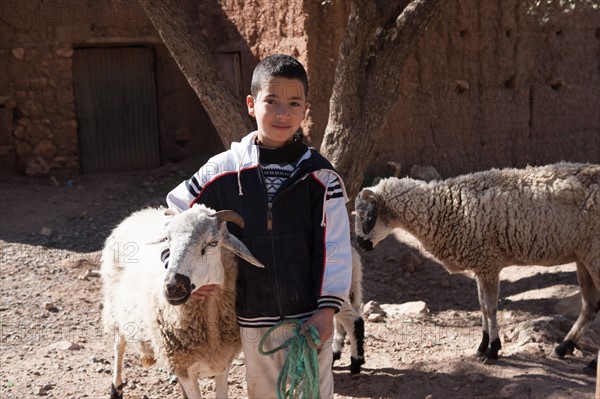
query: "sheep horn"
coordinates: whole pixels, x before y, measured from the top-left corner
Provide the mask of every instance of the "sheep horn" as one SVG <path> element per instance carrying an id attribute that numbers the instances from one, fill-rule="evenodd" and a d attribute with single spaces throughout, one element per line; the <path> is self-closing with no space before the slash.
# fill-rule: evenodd
<path id="1" fill-rule="evenodd" d="M 243 219 L 239 214 L 234 211 L 230 210 L 223 210 L 215 213 L 214 215 L 217 219 L 219 223 L 227 222 L 231 222 L 236 224 L 237 225 L 242 228 L 244 228 L 245 223 Z"/>

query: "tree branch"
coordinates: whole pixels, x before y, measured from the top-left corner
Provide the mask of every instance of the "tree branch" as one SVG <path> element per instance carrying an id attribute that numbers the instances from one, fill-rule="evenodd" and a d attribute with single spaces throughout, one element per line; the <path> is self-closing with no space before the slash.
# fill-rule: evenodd
<path id="1" fill-rule="evenodd" d="M 372 157 L 377 142 L 387 121 L 389 112 L 399 99 L 400 76 L 405 62 L 416 47 L 419 39 L 443 0 L 417 0 L 399 2 L 354 0 L 348 22 L 347 30 L 341 45 L 336 72 L 336 78 L 330 102 L 330 116 L 320 151 L 327 157 L 344 177 L 349 195 L 353 197 L 357 194 L 362 182 L 367 163 Z"/>
<path id="2" fill-rule="evenodd" d="M 211 51 L 203 39 L 196 23 L 198 15 L 196 7 L 197 1 L 183 2 L 175 0 L 139 0 L 150 19 L 160 35 L 164 43 L 196 93 L 217 131 L 225 147 L 228 148 L 230 143 L 238 140 L 254 128 L 239 99 L 234 95 L 229 83 L 224 79 Z"/>

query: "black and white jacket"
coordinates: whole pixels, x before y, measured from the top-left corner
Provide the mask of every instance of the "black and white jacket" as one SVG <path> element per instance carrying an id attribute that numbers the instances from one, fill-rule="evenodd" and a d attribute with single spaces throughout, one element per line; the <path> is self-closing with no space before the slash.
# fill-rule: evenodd
<path id="1" fill-rule="evenodd" d="M 349 222 L 345 205 L 348 199 L 341 178 L 326 159 L 303 144 L 293 172 L 278 190 L 273 199 L 269 202 L 259 162 L 260 147 L 255 144 L 257 133 L 253 132 L 231 145 L 231 149 L 213 157 L 196 173 L 169 193 L 167 199 L 168 207 L 184 210 L 196 203 L 202 203 L 216 210 L 230 209 L 240 214 L 245 222 L 244 230 L 233 224 L 228 226 L 231 233 L 237 236 L 266 267 L 262 270 L 240 260 L 237 286 L 237 310 L 239 325 L 246 327 L 269 327 L 286 318 L 307 319 L 319 308 L 334 308 L 337 312 L 348 295 L 351 279 L 351 256 Z"/>

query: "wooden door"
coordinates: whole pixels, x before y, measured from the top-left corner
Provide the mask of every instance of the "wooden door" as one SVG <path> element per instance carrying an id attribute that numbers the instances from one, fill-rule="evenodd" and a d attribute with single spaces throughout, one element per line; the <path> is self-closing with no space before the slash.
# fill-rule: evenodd
<path id="1" fill-rule="evenodd" d="M 119 172 L 157 168 L 160 162 L 153 49 L 145 47 L 113 47 L 111 48 L 83 48 L 75 50 L 73 58 L 74 92 L 77 114 L 81 169 L 83 173 L 96 173 Z"/>

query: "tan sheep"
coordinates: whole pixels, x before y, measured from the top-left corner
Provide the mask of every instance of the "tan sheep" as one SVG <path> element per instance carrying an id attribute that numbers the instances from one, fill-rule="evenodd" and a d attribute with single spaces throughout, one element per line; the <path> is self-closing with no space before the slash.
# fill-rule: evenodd
<path id="1" fill-rule="evenodd" d="M 170 252 L 169 266 L 166 271 L 161 260 L 162 236 L 166 218 L 164 209 L 146 209 L 129 216 L 115 229 L 107 240 L 102 255 L 101 271 L 104 293 L 103 321 L 107 330 L 115 333 L 115 355 L 111 399 L 122 398 L 122 364 L 126 344 L 135 343 L 141 355 L 142 364 L 147 366 L 159 361 L 168 367 L 177 377 L 187 398 L 201 398 L 197 378 L 216 377 L 216 397 L 227 397 L 227 376 L 231 362 L 241 349 L 240 338 L 235 309 L 235 283 L 237 275 L 236 255 L 259 267 L 263 267 L 240 241 L 228 232 L 225 222 L 230 221 L 243 227 L 243 219 L 232 211 L 215 212 L 201 205 L 196 205 L 188 210 L 173 216 L 166 231 Z M 215 294 L 204 300 L 189 299 L 192 291 L 206 284 L 218 284 Z"/>
<path id="2" fill-rule="evenodd" d="M 549 266 L 575 262 L 582 295 L 582 310 L 576 322 L 561 344 L 555 349 L 556 355 L 562 357 L 571 352 L 600 309 L 600 165 L 558 163 L 549 166 L 483 171 L 441 181 L 424 182 L 406 178 L 402 179 L 392 178 L 384 179 L 376 186 L 362 190 L 356 198 L 356 233 L 359 246 L 370 250 L 395 228 L 402 228 L 418 238 L 426 249 L 438 259 L 451 272 L 470 270 L 476 274 L 479 301 L 482 313 L 483 338 L 476 354 L 486 359 L 496 359 L 501 346 L 496 318 L 499 289 L 499 274 L 502 268 L 511 265 L 542 265 Z"/>

